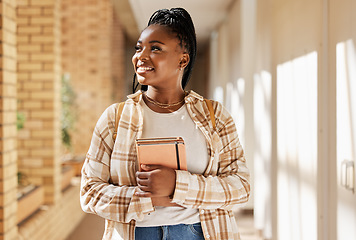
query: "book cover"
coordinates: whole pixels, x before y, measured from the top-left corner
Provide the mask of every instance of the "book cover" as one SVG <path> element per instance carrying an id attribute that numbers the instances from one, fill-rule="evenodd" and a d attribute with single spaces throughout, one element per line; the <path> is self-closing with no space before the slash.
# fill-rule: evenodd
<path id="1" fill-rule="evenodd" d="M 175 137 L 173 138 L 145 138 L 137 139 L 136 141 L 137 155 L 139 166 L 142 164 L 149 164 L 160 165 L 168 167 L 179 170 L 187 170 L 186 155 L 184 141 L 182 137 Z"/>

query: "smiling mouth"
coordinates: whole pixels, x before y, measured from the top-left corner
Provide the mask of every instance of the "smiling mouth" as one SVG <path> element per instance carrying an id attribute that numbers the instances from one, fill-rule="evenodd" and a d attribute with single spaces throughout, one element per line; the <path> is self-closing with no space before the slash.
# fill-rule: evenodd
<path id="1" fill-rule="evenodd" d="M 140 74 L 141 73 L 145 73 L 150 72 L 154 70 L 155 69 L 151 67 L 147 67 L 141 66 L 139 67 L 137 67 L 136 72 Z"/>

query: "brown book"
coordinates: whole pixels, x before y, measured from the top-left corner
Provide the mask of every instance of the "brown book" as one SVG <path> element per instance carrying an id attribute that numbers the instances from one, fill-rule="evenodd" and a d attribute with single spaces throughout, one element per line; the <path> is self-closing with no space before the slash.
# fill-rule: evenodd
<path id="1" fill-rule="evenodd" d="M 136 140 L 137 155 L 139 166 L 142 164 L 149 164 L 160 165 L 168 167 L 179 170 L 187 170 L 186 155 L 184 141 L 182 137 L 175 137 L 171 138 L 142 138 Z"/>

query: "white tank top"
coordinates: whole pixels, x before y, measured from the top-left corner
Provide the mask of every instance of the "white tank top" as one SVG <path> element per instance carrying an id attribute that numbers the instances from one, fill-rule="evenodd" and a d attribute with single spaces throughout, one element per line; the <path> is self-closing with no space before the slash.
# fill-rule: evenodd
<path id="1" fill-rule="evenodd" d="M 208 164 L 209 158 L 208 156 L 206 140 L 203 134 L 190 117 L 185 105 L 184 105 L 177 111 L 170 113 L 158 113 L 153 111 L 141 100 L 141 106 L 143 107 L 144 121 L 142 138 L 161 137 L 182 137 L 185 143 L 186 151 L 187 167 L 189 172 L 195 174 L 203 174 Z M 149 214 L 144 217 L 143 221 L 137 221 L 136 226 L 140 227 L 157 226 L 181 224 L 190 224 L 200 222 L 198 209 L 178 207 L 155 207 L 155 212 Z"/>

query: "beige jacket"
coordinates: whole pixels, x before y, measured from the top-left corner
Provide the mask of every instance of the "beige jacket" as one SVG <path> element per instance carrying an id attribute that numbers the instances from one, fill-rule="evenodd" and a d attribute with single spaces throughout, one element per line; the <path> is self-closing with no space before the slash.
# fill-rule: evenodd
<path id="1" fill-rule="evenodd" d="M 142 99 L 142 91 L 138 92 L 129 96 L 126 102 L 120 119 L 115 144 L 112 138 L 114 130 L 116 103 L 106 109 L 96 124 L 91 143 L 82 171 L 80 199 L 82 209 L 86 212 L 96 214 L 106 219 L 105 230 L 103 239 L 115 239 L 134 240 L 135 219 L 142 219 L 144 215 L 154 211 L 150 198 L 140 198 L 134 195 L 137 190 L 135 175 L 137 169 L 136 158 L 135 139 L 142 135 L 143 121 L 143 111 L 139 103 Z M 199 209 L 202 228 L 205 239 L 219 239 L 224 240 L 240 239 L 232 209 L 248 201 L 250 193 L 249 172 L 245 163 L 244 153 L 238 138 L 235 125 L 232 118 L 225 108 L 218 102 L 212 101 L 215 114 L 216 130 L 214 131 L 207 106 L 202 96 L 192 91 L 185 98 L 185 103 L 190 116 L 206 138 L 208 147 L 207 151 L 210 157 L 208 166 L 203 175 L 193 174 L 186 171 L 176 170 L 176 187 L 172 201 L 180 205 Z"/>

